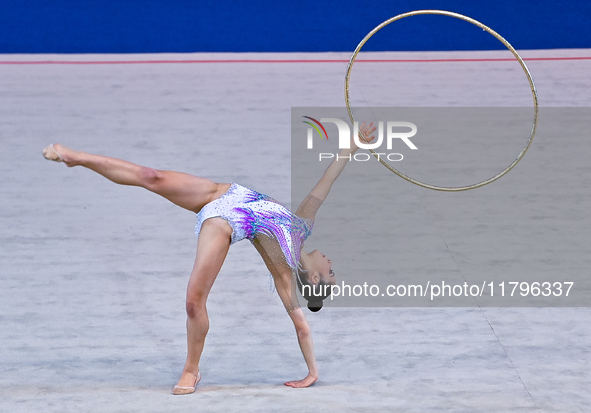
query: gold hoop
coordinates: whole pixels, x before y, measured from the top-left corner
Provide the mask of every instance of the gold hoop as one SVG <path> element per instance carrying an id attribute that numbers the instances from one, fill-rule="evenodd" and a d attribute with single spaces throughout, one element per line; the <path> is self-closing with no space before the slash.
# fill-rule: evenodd
<path id="1" fill-rule="evenodd" d="M 431 14 L 448 16 L 469 22 L 481 28 L 494 36 L 510 50 L 520 64 L 528 79 L 533 96 L 534 106 L 534 118 L 530 136 L 524 148 L 515 160 L 506 168 L 496 175 L 484 181 L 472 185 L 457 187 L 445 187 L 428 184 L 414 179 L 397 170 L 382 158 L 378 156 L 374 150 L 368 149 L 384 166 L 397 175 L 406 180 L 412 183 L 429 189 L 454 192 L 474 189 L 490 183 L 500 178 L 512 169 L 523 157 L 527 151 L 533 139 L 537 128 L 538 118 L 538 97 L 532 77 L 525 63 L 515 49 L 501 36 L 496 32 L 487 26 L 469 17 L 457 13 L 439 10 L 419 10 L 401 14 L 383 22 L 366 35 L 364 39 L 360 42 L 351 57 L 347 69 L 345 79 L 345 97 L 347 109 L 351 122 L 354 123 L 355 121 L 350 105 L 349 90 L 349 85 L 351 70 L 356 57 L 365 43 L 377 32 L 384 27 L 395 21 L 408 17 L 419 15 Z"/>

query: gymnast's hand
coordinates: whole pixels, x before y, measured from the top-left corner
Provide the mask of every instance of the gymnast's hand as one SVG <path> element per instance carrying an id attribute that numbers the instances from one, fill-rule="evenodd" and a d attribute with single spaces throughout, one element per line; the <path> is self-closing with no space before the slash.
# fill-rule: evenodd
<path id="1" fill-rule="evenodd" d="M 365 143 L 370 143 L 376 138 L 372 134 L 378 129 L 372 122 L 367 125 L 364 121 L 359 128 L 359 136 L 360 142 Z M 355 142 L 352 136 L 351 143 L 351 152 L 353 153 L 359 149 Z"/>
<path id="2" fill-rule="evenodd" d="M 313 384 L 317 381 L 318 377 L 319 376 L 313 376 L 312 374 L 308 374 L 308 376 L 302 380 L 286 382 L 285 385 L 288 386 L 295 388 L 303 388 L 311 386 Z"/>

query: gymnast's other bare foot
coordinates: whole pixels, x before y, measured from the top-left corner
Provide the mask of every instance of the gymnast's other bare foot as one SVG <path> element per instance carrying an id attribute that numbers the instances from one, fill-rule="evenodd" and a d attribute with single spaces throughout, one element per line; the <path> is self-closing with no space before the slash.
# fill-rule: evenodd
<path id="1" fill-rule="evenodd" d="M 303 388 L 308 387 L 315 383 L 317 381 L 318 377 L 319 376 L 313 376 L 309 373 L 308 376 L 302 380 L 296 381 L 292 381 L 284 383 L 287 387 L 288 386 L 295 388 Z"/>
<path id="2" fill-rule="evenodd" d="M 43 150 L 43 155 L 46 159 L 61 163 L 62 162 L 66 164 L 69 167 L 75 166 L 73 157 L 74 151 L 60 144 L 55 143 L 50 145 Z"/>
<path id="3" fill-rule="evenodd" d="M 201 378 L 200 370 L 197 374 L 187 371 L 183 371 L 178 383 L 173 388 L 172 394 L 177 395 L 190 394 L 194 392 L 198 383 L 200 382 Z"/>

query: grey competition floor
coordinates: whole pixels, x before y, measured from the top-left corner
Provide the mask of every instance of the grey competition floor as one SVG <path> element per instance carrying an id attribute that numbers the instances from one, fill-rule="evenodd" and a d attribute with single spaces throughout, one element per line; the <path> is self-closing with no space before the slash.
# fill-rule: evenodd
<path id="1" fill-rule="evenodd" d="M 50 142 L 62 142 L 78 149 L 122 158 L 159 168 L 184 171 L 219 181 L 236 181 L 270 195 L 285 203 L 290 203 L 290 108 L 294 106 L 342 106 L 345 63 L 73 64 L 0 65 L 0 412 L 114 412 L 256 412 L 354 412 L 591 412 L 590 308 L 328 308 L 310 316 L 322 378 L 312 388 L 295 390 L 281 385 L 285 381 L 304 377 L 306 370 L 290 323 L 276 295 L 269 291 L 267 271 L 248 241 L 233 245 L 208 301 L 211 325 L 202 361 L 203 380 L 195 394 L 178 398 L 170 395 L 185 360 L 184 295 L 196 245 L 193 215 L 141 189 L 117 186 L 86 170 L 48 163 L 40 152 Z M 374 104 L 400 106 L 529 106 L 532 98 L 522 73 L 514 62 L 397 63 L 394 75 L 402 81 Z M 522 164 L 503 179 L 506 183 L 534 175 L 531 168 L 549 166 L 564 202 L 564 213 L 583 217 L 567 237 L 582 248 L 571 255 L 561 271 L 589 271 L 589 187 L 569 187 L 569 166 L 543 162 L 553 143 L 541 134 Z M 543 107 L 590 107 L 591 60 L 529 60 Z M 296 55 L 250 55 L 67 56 L 67 60 L 180 59 L 348 59 L 348 54 Z M 385 55 L 398 58 L 507 57 L 498 51 L 473 53 L 402 53 Z M 579 140 L 575 160 L 581 182 L 588 183 L 591 140 Z M 435 203 L 434 195 L 399 180 L 401 208 L 412 197 Z M 562 57 L 591 56 L 591 50 L 524 51 L 525 57 Z M 1 61 L 64 60 L 63 56 L 3 56 Z M 440 236 L 432 241 L 443 245 L 455 222 L 440 223 Z M 492 261 L 491 272 L 521 265 L 518 258 L 508 262 Z M 523 248 L 535 252 L 544 242 L 542 236 L 531 238 Z M 426 257 L 418 255 L 404 258 L 419 265 Z M 467 251 L 455 250 L 461 266 Z M 368 84 L 366 96 L 379 96 Z M 542 249 L 536 256 L 544 266 Z M 476 202 L 469 209 L 477 210 L 483 206 Z"/>

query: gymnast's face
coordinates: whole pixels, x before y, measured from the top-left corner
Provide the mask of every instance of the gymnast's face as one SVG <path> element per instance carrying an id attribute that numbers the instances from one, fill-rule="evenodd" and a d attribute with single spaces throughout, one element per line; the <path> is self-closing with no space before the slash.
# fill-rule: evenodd
<path id="1" fill-rule="evenodd" d="M 313 250 L 309 255 L 310 259 L 310 266 L 309 270 L 314 274 L 313 279 L 308 280 L 316 285 L 320 280 L 323 280 L 325 284 L 331 285 L 336 283 L 336 278 L 334 273 L 332 270 L 332 261 L 318 250 Z"/>

